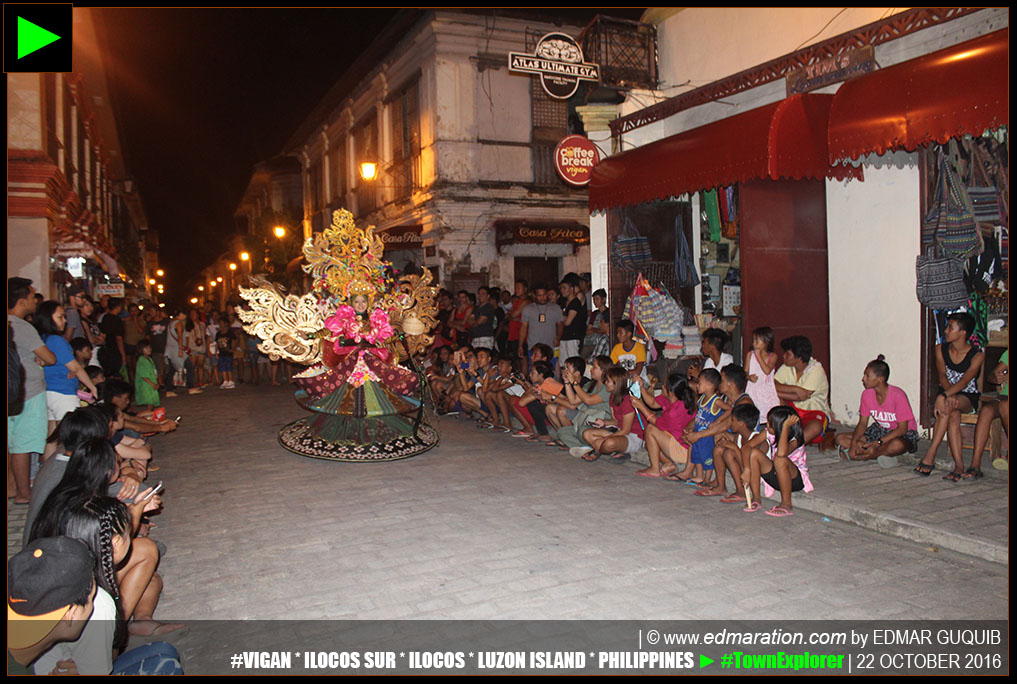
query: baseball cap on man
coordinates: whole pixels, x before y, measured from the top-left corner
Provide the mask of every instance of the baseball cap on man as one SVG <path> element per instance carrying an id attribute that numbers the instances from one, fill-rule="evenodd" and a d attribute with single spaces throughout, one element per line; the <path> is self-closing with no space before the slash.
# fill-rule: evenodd
<path id="1" fill-rule="evenodd" d="M 8 649 L 26 648 L 39 642 L 49 634 L 72 605 L 89 595 L 93 583 L 94 558 L 90 550 L 80 541 L 66 537 L 36 539 L 8 561 Z"/>

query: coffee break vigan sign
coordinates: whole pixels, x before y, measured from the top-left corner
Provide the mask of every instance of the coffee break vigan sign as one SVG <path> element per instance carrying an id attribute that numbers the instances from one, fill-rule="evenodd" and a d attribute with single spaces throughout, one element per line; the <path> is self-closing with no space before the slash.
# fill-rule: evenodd
<path id="1" fill-rule="evenodd" d="M 600 82 L 599 65 L 584 62 L 581 48 L 574 38 L 564 33 L 554 32 L 545 35 L 538 41 L 533 54 L 509 52 L 509 71 L 539 75 L 545 92 L 550 96 L 557 99 L 567 99 L 576 93 L 580 80 Z"/>
<path id="2" fill-rule="evenodd" d="M 599 161 L 599 152 L 595 144 L 585 137 L 580 135 L 569 135 L 556 146 L 554 153 L 555 167 L 560 176 L 568 183 L 575 186 L 583 186 L 590 183 L 593 168 Z"/>

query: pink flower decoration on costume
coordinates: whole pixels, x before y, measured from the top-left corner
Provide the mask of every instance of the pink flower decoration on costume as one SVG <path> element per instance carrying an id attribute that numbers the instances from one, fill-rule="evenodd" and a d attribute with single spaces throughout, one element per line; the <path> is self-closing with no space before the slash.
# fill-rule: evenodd
<path id="1" fill-rule="evenodd" d="M 389 318 L 385 311 L 379 308 L 375 308 L 371 313 L 370 317 L 371 331 L 367 337 L 368 341 L 376 344 L 384 341 L 393 336 L 394 331 L 389 322 Z"/>
<path id="2" fill-rule="evenodd" d="M 337 346 L 343 338 L 360 341 L 360 323 L 353 308 L 347 305 L 343 305 L 338 307 L 334 315 L 325 321 L 325 325 L 327 329 L 336 334 L 337 338 Z"/>

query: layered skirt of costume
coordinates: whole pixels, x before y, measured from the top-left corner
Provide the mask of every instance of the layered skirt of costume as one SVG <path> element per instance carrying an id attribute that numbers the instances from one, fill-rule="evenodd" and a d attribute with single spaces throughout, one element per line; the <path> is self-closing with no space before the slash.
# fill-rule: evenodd
<path id="1" fill-rule="evenodd" d="M 296 393 L 296 401 L 312 414 L 283 427 L 278 436 L 283 447 L 295 453 L 314 458 L 355 462 L 389 461 L 411 457 L 435 447 L 439 440 L 435 417 L 424 401 L 426 386 L 414 372 L 389 363 L 390 350 L 363 345 L 335 348 L 326 344 L 323 363 L 293 377 L 299 389 Z"/>

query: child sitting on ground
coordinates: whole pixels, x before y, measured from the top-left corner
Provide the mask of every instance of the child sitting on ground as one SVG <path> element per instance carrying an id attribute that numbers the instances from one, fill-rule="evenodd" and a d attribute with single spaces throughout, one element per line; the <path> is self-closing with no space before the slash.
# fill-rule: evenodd
<path id="1" fill-rule="evenodd" d="M 697 397 L 681 373 L 671 373 L 664 392 L 656 398 L 641 381 L 641 399 L 633 399 L 633 404 L 645 417 L 647 422 L 644 437 L 651 466 L 636 472 L 639 477 L 671 477 L 677 469 L 677 463 L 687 464 L 689 446 L 683 439 L 684 430 L 695 417 Z M 663 411 L 658 417 L 651 409 Z"/>
<path id="2" fill-rule="evenodd" d="M 609 393 L 604 383 L 606 372 L 613 364 L 609 356 L 601 355 L 593 358 L 590 368 L 592 386 L 585 387 L 575 372 L 566 376 L 565 395 L 570 401 L 574 398 L 580 400 L 575 416 L 569 419 L 570 425 L 563 425 L 557 432 L 557 440 L 568 448 L 570 455 L 580 457 L 593 449 L 582 440 L 582 432 L 598 418 L 609 419 L 612 415 L 609 399 Z"/>
<path id="3" fill-rule="evenodd" d="M 479 394 L 482 402 L 487 406 L 491 413 L 491 425 L 496 429 L 500 429 L 505 432 L 511 432 L 511 413 L 510 402 L 512 397 L 506 391 L 515 385 L 513 359 L 508 356 L 503 356 L 498 359 L 496 368 L 489 372 Z"/>
<path id="4" fill-rule="evenodd" d="M 746 503 L 743 473 L 749 466 L 749 461 L 743 458 L 743 449 L 749 441 L 761 432 L 760 423 L 760 411 L 753 403 L 743 403 L 734 407 L 731 413 L 730 426 L 732 439 L 723 448 L 719 458 L 723 458 L 735 481 L 736 493 L 728 495 L 721 499 L 721 503 Z"/>
<path id="5" fill-rule="evenodd" d="M 774 490 L 780 490 L 781 503 L 764 512 L 772 517 L 788 517 L 792 515 L 791 493 L 795 491 L 812 491 L 813 487 L 808 475 L 803 432 L 798 415 L 792 407 L 779 406 L 771 409 L 767 419 L 767 429 L 748 440 L 742 447 L 742 481 L 751 489 L 752 503 L 744 508 L 745 512 L 755 512 L 761 508 L 760 489 L 760 478 L 764 485 L 764 495 L 769 496 Z"/>
<path id="6" fill-rule="evenodd" d="M 721 378 L 720 373 L 714 369 L 705 369 L 700 372 L 697 380 L 700 396 L 694 421 L 685 428 L 684 435 L 686 443 L 690 444 L 690 458 L 684 470 L 674 476 L 680 482 L 701 485 L 710 482 L 714 467 L 713 457 L 714 441 L 713 435 L 702 435 L 723 413 L 728 407 L 721 399 L 718 391 Z"/>
<path id="7" fill-rule="evenodd" d="M 719 388 L 724 405 L 730 407 L 702 434 L 702 438 L 713 434 L 714 440 L 713 460 L 715 471 L 715 480 L 712 486 L 696 492 L 697 496 L 722 496 L 722 503 L 738 503 L 742 498 L 728 496 L 726 481 L 728 463 L 734 463 L 735 469 L 732 473 L 737 490 L 740 480 L 740 468 L 736 454 L 730 453 L 726 459 L 724 454 L 735 446 L 734 434 L 730 430 L 733 407 L 740 405 L 754 405 L 750 396 L 746 393 L 747 375 L 742 367 L 732 363 L 721 369 L 721 382 Z"/>
<path id="8" fill-rule="evenodd" d="M 630 455 L 643 447 L 644 422 L 633 406 L 629 383 L 629 372 L 621 366 L 612 366 L 607 372 L 604 385 L 609 393 L 609 401 L 613 416 L 611 420 L 599 419 L 593 422 L 593 427 L 583 432 L 583 438 L 593 449 L 582 456 L 585 461 L 596 461 L 601 454 L 613 454 L 612 460 L 619 461 L 628 459 Z"/>

